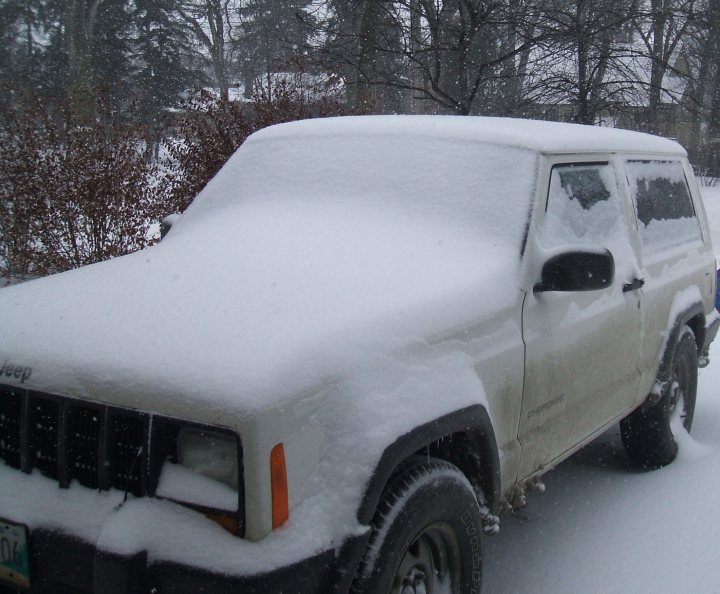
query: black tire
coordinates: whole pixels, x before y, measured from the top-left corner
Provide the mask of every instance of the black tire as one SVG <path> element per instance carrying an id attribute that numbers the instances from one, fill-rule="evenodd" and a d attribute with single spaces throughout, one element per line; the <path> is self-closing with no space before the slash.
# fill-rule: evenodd
<path id="1" fill-rule="evenodd" d="M 413 459 L 399 470 L 388 482 L 372 523 L 372 533 L 366 553 L 353 585 L 353 592 L 365 594 L 480 594 L 482 555 L 482 523 L 478 502 L 472 487 L 458 468 L 442 460 L 422 457 Z"/>
<path id="2" fill-rule="evenodd" d="M 694 333 L 685 325 L 680 332 L 672 363 L 670 380 L 666 383 L 661 400 L 655 405 L 648 408 L 640 407 L 621 422 L 621 439 L 632 462 L 644 469 L 656 469 L 671 463 L 677 455 L 678 447 L 673 431 L 690 431 L 692 425 L 696 400 L 698 369 L 698 354 Z"/>

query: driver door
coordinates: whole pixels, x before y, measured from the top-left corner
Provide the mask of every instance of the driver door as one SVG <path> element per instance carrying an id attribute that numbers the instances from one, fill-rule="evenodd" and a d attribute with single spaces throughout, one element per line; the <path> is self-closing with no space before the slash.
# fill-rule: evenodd
<path id="1" fill-rule="evenodd" d="M 562 457 L 624 413 L 635 403 L 640 380 L 639 361 L 642 298 L 640 286 L 637 241 L 630 231 L 634 222 L 625 186 L 618 185 L 615 165 L 606 156 L 605 160 L 578 162 L 558 161 L 551 165 L 545 211 L 536 227 L 534 251 L 528 277 L 530 282 L 523 311 L 523 332 L 526 364 L 519 438 L 522 449 L 519 479 L 525 478 Z M 533 286 L 540 281 L 543 265 L 553 255 L 584 249 L 607 249 L 613 254 L 616 273 L 610 286 L 599 290 L 533 292 Z"/>

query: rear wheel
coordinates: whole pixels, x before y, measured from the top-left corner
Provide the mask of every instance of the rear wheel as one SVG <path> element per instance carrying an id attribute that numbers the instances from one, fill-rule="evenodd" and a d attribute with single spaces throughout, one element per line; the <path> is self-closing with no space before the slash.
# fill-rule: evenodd
<path id="1" fill-rule="evenodd" d="M 680 431 L 690 431 L 693 420 L 696 399 L 698 368 L 698 357 L 695 337 L 690 327 L 684 326 L 681 330 L 673 358 L 670 377 L 660 400 L 657 404 L 647 409 L 641 408 L 633 412 L 621 422 L 621 437 L 629 456 L 634 463 L 643 468 L 652 469 L 667 465 L 676 458 L 678 447 L 675 437 Z"/>
<path id="2" fill-rule="evenodd" d="M 458 468 L 444 461 L 431 458 L 415 458 L 389 480 L 372 524 L 372 536 L 353 587 L 354 592 L 366 594 L 478 594 L 480 589 L 481 569 L 481 542 L 482 526 L 479 506 L 472 487 Z"/>

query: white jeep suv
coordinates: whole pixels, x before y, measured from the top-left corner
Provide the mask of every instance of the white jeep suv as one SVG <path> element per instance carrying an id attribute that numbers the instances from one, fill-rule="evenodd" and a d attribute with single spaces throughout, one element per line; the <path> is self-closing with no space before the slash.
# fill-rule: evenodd
<path id="1" fill-rule="evenodd" d="M 352 117 L 271 126 L 251 136 L 156 246 L 125 257 L 0 290 L 0 325 L 0 592 L 193 593 L 477 593 L 482 577 L 482 533 L 496 531 L 501 503 L 619 420 L 628 454 L 639 467 L 654 468 L 671 462 L 676 453 L 675 433 L 691 429 L 698 369 L 720 324 L 714 309 L 715 264 L 706 215 L 684 149 L 668 139 L 606 128 L 506 119 L 445 117 Z"/>

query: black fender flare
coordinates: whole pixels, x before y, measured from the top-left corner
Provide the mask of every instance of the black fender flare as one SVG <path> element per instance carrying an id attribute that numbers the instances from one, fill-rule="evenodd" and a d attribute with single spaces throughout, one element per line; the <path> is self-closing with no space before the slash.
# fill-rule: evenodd
<path id="1" fill-rule="evenodd" d="M 483 405 L 473 405 L 455 411 L 419 426 L 399 437 L 384 450 L 366 489 L 357 512 L 358 521 L 366 527 L 371 522 L 388 480 L 401 464 L 412 455 L 441 440 L 455 434 L 462 433 L 470 436 L 472 446 L 480 456 L 483 471 L 480 482 L 484 492 L 488 508 L 495 514 L 499 508 L 501 492 L 499 454 L 490 416 Z M 365 551 L 370 534 L 369 529 L 364 536 L 349 538 L 338 553 L 333 592 L 348 592 L 353 579 Z"/>
<path id="2" fill-rule="evenodd" d="M 657 374 L 656 381 L 663 383 L 669 380 L 672 372 L 672 364 L 677 346 L 680 332 L 683 326 L 687 325 L 694 331 L 698 350 L 704 344 L 705 322 L 705 311 L 702 303 L 698 302 L 683 310 L 683 311 L 676 317 L 670 330 L 667 338 Z M 702 320 L 702 324 L 697 324 L 691 323 L 693 319 L 698 317 Z"/>
<path id="3" fill-rule="evenodd" d="M 358 520 L 363 524 L 370 524 L 388 479 L 404 460 L 431 444 L 456 433 L 469 432 L 474 436 L 474 447 L 485 459 L 486 464 L 491 470 L 482 482 L 488 506 L 494 510 L 500 499 L 500 479 L 499 456 L 493 428 L 487 409 L 480 405 L 474 405 L 459 410 L 424 424 L 403 435 L 385 449 L 374 472 L 357 513 Z"/>

